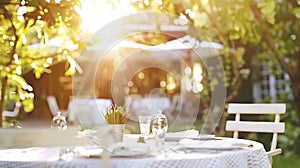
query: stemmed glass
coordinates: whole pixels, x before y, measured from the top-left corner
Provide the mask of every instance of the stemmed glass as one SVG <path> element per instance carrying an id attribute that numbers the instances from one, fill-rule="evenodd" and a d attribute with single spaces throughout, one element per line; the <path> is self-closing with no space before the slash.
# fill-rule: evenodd
<path id="1" fill-rule="evenodd" d="M 156 141 L 156 146 L 162 149 L 163 149 L 164 144 L 166 135 L 168 130 L 168 122 L 166 117 L 163 113 L 162 115 L 162 111 L 159 111 L 157 115 L 155 116 L 154 117 L 152 121 L 152 132 Z"/>
<path id="2" fill-rule="evenodd" d="M 61 113 L 59 110 L 55 116 L 53 116 L 50 127 L 53 129 L 63 130 L 67 129 L 67 124 L 65 116 L 61 115 Z"/>
<path id="3" fill-rule="evenodd" d="M 50 129 L 63 130 L 67 129 L 67 124 L 65 116 L 61 115 L 61 113 L 59 110 L 55 116 L 53 116 L 50 127 L 52 128 Z M 73 158 L 74 154 L 74 148 L 72 147 L 67 147 L 65 148 L 60 148 L 59 158 L 62 160 L 71 160 Z"/>

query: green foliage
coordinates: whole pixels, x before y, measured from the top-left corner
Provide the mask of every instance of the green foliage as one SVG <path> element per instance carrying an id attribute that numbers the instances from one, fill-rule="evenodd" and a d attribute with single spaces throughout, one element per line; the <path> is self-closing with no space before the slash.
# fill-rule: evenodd
<path id="1" fill-rule="evenodd" d="M 276 23 L 275 22 L 275 16 L 276 12 L 275 9 L 276 5 L 276 1 L 272 0 L 266 0 L 264 1 L 259 1 L 257 4 L 259 8 L 260 8 L 264 18 L 265 18 L 265 20 L 272 24 Z"/>
<path id="2" fill-rule="evenodd" d="M 297 112 L 293 107 L 293 100 L 289 97 L 287 93 L 281 93 L 280 97 L 279 95 L 280 102 L 286 102 L 287 107 L 285 115 L 282 118 L 282 120 L 285 124 L 285 133 L 279 135 L 279 146 L 282 147 L 285 152 L 284 154 L 286 155 L 290 155 L 294 153 L 298 154 L 299 157 L 300 155 L 300 151 L 299 153 L 300 145 L 300 140 L 299 142 L 300 136 L 300 127 L 298 127 Z"/>
<path id="3" fill-rule="evenodd" d="M 62 0 L 58 3 L 52 0 L 39 0 L 25 1 L 5 0 L 0 2 L 0 77 L 2 92 L 0 92 L 1 98 L 1 102 L 7 101 L 21 101 L 26 112 L 32 111 L 34 107 L 33 105 L 34 93 L 33 89 L 23 77 L 24 74 L 33 72 L 36 78 L 40 78 L 43 73 L 51 73 L 49 67 L 61 61 L 67 60 L 69 67 L 67 75 L 72 75 L 75 71 L 74 66 L 76 63 L 72 57 L 76 57 L 77 51 L 79 44 L 74 37 L 78 37 L 78 30 L 81 20 L 78 14 L 75 10 L 75 6 L 80 7 L 80 0 L 71 1 Z M 13 93 L 15 95 L 13 100 L 11 98 Z"/>
<path id="4" fill-rule="evenodd" d="M 298 8 L 293 9 L 293 12 L 298 19 L 300 19 L 300 7 Z"/>
<path id="5" fill-rule="evenodd" d="M 299 1 L 283 1 L 269 0 L 257 1 L 249 0 L 245 1 L 241 0 L 224 0 L 205 1 L 191 0 L 186 2 L 168 3 L 170 1 L 163 1 L 162 7 L 168 10 L 168 12 L 186 16 L 187 19 L 191 21 L 190 28 L 188 33 L 201 40 L 202 37 L 199 37 L 199 31 L 206 35 L 209 40 L 215 41 L 223 44 L 224 48 L 222 55 L 222 59 L 224 66 L 226 78 L 226 87 L 233 88 L 232 92 L 237 92 L 236 88 L 231 87 L 237 83 L 238 77 L 245 77 L 250 74 L 249 70 L 243 71 L 244 60 L 243 56 L 247 51 L 240 52 L 242 48 L 245 50 L 252 45 L 256 46 L 256 51 L 252 54 L 258 56 L 258 61 L 265 61 L 272 70 L 273 68 L 273 74 L 277 75 L 278 68 L 284 64 L 278 64 L 279 61 L 287 63 L 293 72 L 286 68 L 280 69 L 296 76 L 293 81 L 298 81 L 299 72 L 299 53 L 300 41 L 298 40 L 300 36 L 300 24 L 299 20 L 300 16 L 300 5 Z M 279 136 L 279 146 L 283 148 L 285 155 L 290 155 L 299 151 L 300 128 L 296 126 L 300 123 L 297 119 L 300 112 L 295 110 L 293 99 L 287 93 L 282 93 L 279 97 L 278 101 L 287 103 L 287 111 L 282 120 L 286 123 L 286 133 Z M 203 94 L 209 95 L 207 88 L 204 88 Z M 234 75 L 236 68 L 240 72 L 238 76 Z M 258 136 L 263 140 L 267 137 Z M 194 17 L 191 17 L 190 13 L 194 14 Z M 271 99 L 266 99 L 269 103 Z M 233 62 L 238 64 L 234 66 Z M 256 135 L 249 135 L 256 137 Z"/>
<path id="6" fill-rule="evenodd" d="M 222 59 L 224 66 L 226 78 L 226 86 L 233 92 L 237 92 L 238 87 L 235 87 L 238 83 L 239 78 L 249 75 L 249 70 L 243 68 L 244 64 L 244 53 L 251 53 L 254 59 L 258 58 L 258 61 L 265 61 L 272 70 L 275 75 L 279 68 L 288 74 L 291 80 L 296 83 L 291 83 L 293 89 L 299 88 L 299 80 L 300 68 L 299 64 L 300 42 L 300 24 L 299 20 L 300 16 L 300 1 L 291 1 L 263 0 L 259 1 L 251 0 L 214 0 L 208 1 L 200 0 L 178 1 L 172 3 L 168 0 L 163 0 L 159 10 L 156 6 L 151 10 L 159 11 L 166 10 L 179 16 L 183 16 L 191 22 L 188 33 L 200 40 L 203 38 L 199 31 L 206 35 L 207 39 L 224 44 Z M 285 102 L 288 108 L 283 120 L 286 124 L 286 133 L 279 136 L 279 144 L 283 149 L 285 153 L 298 153 L 299 149 L 300 140 L 298 140 L 300 135 L 299 121 L 296 119 L 300 116 L 300 111 L 296 111 L 295 105 L 300 104 L 294 100 L 299 100 L 299 95 L 295 98 L 291 98 L 288 94 L 282 93 L 279 97 L 278 102 Z M 201 96 L 205 93 L 209 98 L 209 91 L 205 87 Z M 249 46 L 255 46 L 255 51 L 246 51 L 254 48 Z M 293 93 L 299 93 L 299 90 L 293 90 Z M 271 102 L 271 97 L 265 101 Z M 146 1 L 140 1 L 137 3 L 142 3 Z M 242 53 L 240 49 L 246 50 Z M 149 9 L 151 5 L 146 7 Z"/>
<path id="7" fill-rule="evenodd" d="M 175 1 L 163 0 L 161 4 L 156 1 L 139 1 L 134 3 L 134 6 L 139 10 L 147 10 L 172 13 L 182 18 L 189 20 L 188 24 L 189 28 L 187 33 L 201 41 L 206 40 L 210 40 L 221 43 L 226 47 L 220 52 L 220 58 L 222 61 L 224 66 L 226 79 L 226 86 L 231 95 L 227 96 L 233 98 L 237 93 L 241 80 L 248 78 L 250 71 L 244 67 L 245 62 L 243 56 L 245 52 L 245 47 L 241 44 L 247 44 L 246 38 L 256 42 L 260 41 L 260 37 L 256 29 L 258 25 L 254 20 L 253 17 L 249 17 L 249 6 L 246 5 L 250 2 L 238 1 L 215 1 L 212 3 L 195 0 Z M 218 84 L 223 83 L 220 78 L 218 79 L 210 79 L 206 78 L 202 80 L 204 87 L 201 93 L 202 101 L 204 104 L 209 103 L 211 92 Z M 142 37 L 136 37 L 135 41 L 141 43 L 149 45 L 155 45 L 164 42 L 163 38 L 148 33 L 147 36 L 143 35 Z M 158 42 L 154 44 L 150 44 L 153 40 L 148 40 L 153 38 L 154 36 Z M 216 68 L 223 72 L 223 67 L 217 66 Z M 207 70 L 204 70 L 204 76 L 209 76 Z M 235 63 L 231 61 L 235 59 Z M 217 75 L 221 76 L 224 74 L 219 74 Z"/>
<path id="8" fill-rule="evenodd" d="M 34 108 L 34 104 L 33 99 L 24 99 L 22 102 L 22 103 L 24 107 L 24 111 L 27 112 L 31 112 Z"/>
<path id="9" fill-rule="evenodd" d="M 279 134 L 278 137 L 278 147 L 283 149 L 283 155 L 286 157 L 296 154 L 297 154 L 299 158 L 300 154 L 299 152 L 300 146 L 300 140 L 299 142 L 300 136 L 300 128 L 296 125 L 298 125 L 297 116 L 297 112 L 294 108 L 293 105 L 293 101 L 289 95 L 288 93 L 281 93 L 279 96 L 279 102 L 285 102 L 286 104 L 286 113 L 281 117 L 281 121 L 285 123 L 285 131 L 283 134 Z M 264 134 L 258 136 L 258 134 L 254 133 L 250 135 L 253 139 L 261 141 L 267 146 L 269 145 L 268 142 L 270 142 L 270 136 Z M 274 115 L 269 115 L 269 117 L 263 119 L 270 121 L 274 121 Z M 270 99 L 266 98 L 263 102 L 264 103 L 270 103 Z M 260 119 L 261 119 L 261 116 L 256 117 Z"/>
<path id="10" fill-rule="evenodd" d="M 275 168 L 295 168 L 300 167 L 300 157 L 296 155 L 291 154 L 293 155 L 282 155 L 276 156 L 273 158 L 273 162 L 272 167 Z"/>

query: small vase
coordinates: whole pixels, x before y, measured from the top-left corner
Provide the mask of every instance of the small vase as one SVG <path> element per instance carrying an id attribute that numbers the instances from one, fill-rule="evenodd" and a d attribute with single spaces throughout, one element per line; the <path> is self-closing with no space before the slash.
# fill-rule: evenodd
<path id="1" fill-rule="evenodd" d="M 110 124 L 109 126 L 111 127 L 113 132 L 112 133 L 113 138 L 114 142 L 122 142 L 123 140 L 123 133 L 125 128 L 125 124 Z"/>

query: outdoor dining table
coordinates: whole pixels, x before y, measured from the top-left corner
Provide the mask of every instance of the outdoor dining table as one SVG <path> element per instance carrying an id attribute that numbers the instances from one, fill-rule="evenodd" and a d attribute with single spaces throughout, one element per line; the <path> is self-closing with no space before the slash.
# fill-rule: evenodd
<path id="1" fill-rule="evenodd" d="M 111 156 L 109 159 L 109 166 L 116 168 L 123 167 L 150 168 L 192 168 L 194 167 L 201 168 L 266 168 L 271 167 L 263 145 L 258 142 L 249 140 L 217 137 L 218 138 L 210 140 L 208 138 L 207 141 L 216 141 L 216 144 L 225 140 L 228 142 L 232 142 L 245 145 L 235 148 L 202 148 L 178 150 L 177 151 L 178 141 L 166 141 L 164 145 L 170 148 L 165 148 L 164 152 L 153 154 L 137 156 Z M 93 157 L 75 156 L 68 160 L 61 160 L 59 154 L 62 148 L 60 147 L 30 147 L 28 148 L 4 148 L 0 149 L 0 167 L 3 168 L 49 168 L 47 167 L 56 168 L 65 168 L 69 167 L 76 168 L 83 168 L 103 167 L 103 163 L 101 157 L 101 155 Z M 136 141 L 139 135 L 137 134 L 126 134 L 123 141 Z"/>

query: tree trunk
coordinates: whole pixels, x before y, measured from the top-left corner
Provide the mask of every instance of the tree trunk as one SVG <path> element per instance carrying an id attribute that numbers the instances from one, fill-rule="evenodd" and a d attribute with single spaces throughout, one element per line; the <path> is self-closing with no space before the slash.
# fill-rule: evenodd
<path id="1" fill-rule="evenodd" d="M 3 77 L 1 83 L 2 83 L 0 97 L 0 110 L 1 114 L 0 121 L 0 127 L 4 126 L 1 124 L 3 123 L 2 118 L 3 120 L 2 115 L 3 110 L 4 112 L 5 106 L 5 99 L 6 91 L 7 81 L 7 77 Z"/>
<path id="2" fill-rule="evenodd" d="M 294 102 L 295 104 L 296 110 L 298 117 L 298 125 L 300 125 L 300 98 L 299 95 L 297 99 L 295 98 Z"/>

